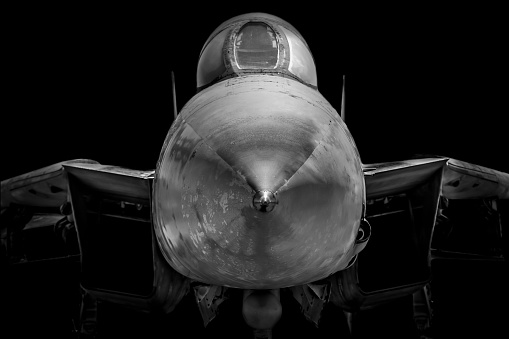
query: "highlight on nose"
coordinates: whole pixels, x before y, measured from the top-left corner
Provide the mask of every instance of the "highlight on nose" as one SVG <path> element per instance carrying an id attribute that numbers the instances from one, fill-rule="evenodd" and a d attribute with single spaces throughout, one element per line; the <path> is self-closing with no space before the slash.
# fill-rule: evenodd
<path id="1" fill-rule="evenodd" d="M 253 198 L 253 205 L 255 209 L 261 212 L 269 212 L 273 210 L 275 206 L 278 202 L 276 197 L 275 196 L 271 191 L 265 190 L 261 190 L 256 193 Z"/>

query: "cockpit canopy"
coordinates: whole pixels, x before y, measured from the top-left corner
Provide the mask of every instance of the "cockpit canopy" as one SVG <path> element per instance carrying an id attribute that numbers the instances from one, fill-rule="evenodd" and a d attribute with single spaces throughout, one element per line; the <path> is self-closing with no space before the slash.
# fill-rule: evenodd
<path id="1" fill-rule="evenodd" d="M 223 23 L 212 33 L 202 49 L 197 70 L 197 86 L 199 90 L 208 86 L 220 80 L 241 75 L 257 73 L 270 74 L 293 78 L 313 88 L 317 87 L 316 69 L 312 55 L 305 41 L 296 29 L 285 21 L 277 17 L 263 13 L 253 13 L 235 17 Z"/>

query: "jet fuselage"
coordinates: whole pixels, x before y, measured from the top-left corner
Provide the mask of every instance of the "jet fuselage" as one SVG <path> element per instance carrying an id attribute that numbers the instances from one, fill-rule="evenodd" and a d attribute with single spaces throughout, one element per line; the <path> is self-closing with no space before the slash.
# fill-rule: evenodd
<path id="1" fill-rule="evenodd" d="M 153 216 L 157 239 L 166 259 L 172 267 L 185 276 L 208 284 L 250 289 L 271 289 L 313 282 L 345 268 L 353 257 L 356 237 L 362 216 L 365 191 L 361 163 L 356 147 L 348 130 L 336 111 L 317 90 L 292 79 L 266 74 L 254 74 L 221 81 L 199 92 L 184 107 L 168 133 L 157 165 L 153 195 Z M 260 209 L 255 200 L 262 193 L 270 195 L 270 209 Z"/>

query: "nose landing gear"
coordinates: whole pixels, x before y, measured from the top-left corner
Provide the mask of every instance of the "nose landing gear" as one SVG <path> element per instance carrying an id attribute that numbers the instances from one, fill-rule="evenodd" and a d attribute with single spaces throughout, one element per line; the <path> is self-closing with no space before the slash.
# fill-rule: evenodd
<path id="1" fill-rule="evenodd" d="M 254 338 L 272 338 L 272 329 L 280 319 L 282 314 L 282 307 L 280 301 L 280 292 L 279 288 L 274 290 L 244 290 L 242 311 L 245 322 L 253 329 Z"/>

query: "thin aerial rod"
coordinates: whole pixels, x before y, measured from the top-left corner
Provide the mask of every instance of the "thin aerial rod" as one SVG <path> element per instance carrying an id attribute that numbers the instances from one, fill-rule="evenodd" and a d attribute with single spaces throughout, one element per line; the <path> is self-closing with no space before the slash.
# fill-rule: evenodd
<path id="1" fill-rule="evenodd" d="M 176 120 L 178 113 L 177 109 L 176 96 L 175 80 L 173 71 L 171 71 L 172 90 L 173 101 L 173 105 L 174 121 Z"/>
<path id="2" fill-rule="evenodd" d="M 344 123 L 345 121 L 345 75 L 343 75 L 343 79 L 342 94 L 341 105 L 341 109 L 340 116 Z"/>

